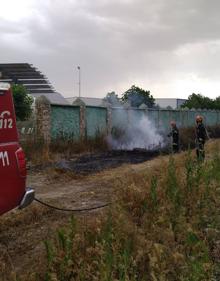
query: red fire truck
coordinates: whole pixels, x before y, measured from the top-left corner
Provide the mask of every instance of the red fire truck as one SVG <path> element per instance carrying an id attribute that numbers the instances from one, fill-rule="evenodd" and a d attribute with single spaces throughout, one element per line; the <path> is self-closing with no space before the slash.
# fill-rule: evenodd
<path id="1" fill-rule="evenodd" d="M 16 127 L 16 121 L 12 95 L 10 84 L 6 83 L 0 83 L 0 215 L 16 207 L 23 208 L 30 204 L 34 199 L 34 189 L 26 187 L 26 164 L 25 155 L 20 145 L 19 145 L 17 128 Z"/>

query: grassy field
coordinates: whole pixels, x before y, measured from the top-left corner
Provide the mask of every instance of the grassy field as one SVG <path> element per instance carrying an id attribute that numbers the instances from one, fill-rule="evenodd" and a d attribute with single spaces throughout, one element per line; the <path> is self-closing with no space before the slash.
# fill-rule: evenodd
<path id="1" fill-rule="evenodd" d="M 45 241 L 48 265 L 44 280 L 101 280 L 105 281 L 146 280 L 216 280 L 220 279 L 218 264 L 220 257 L 219 252 L 220 210 L 220 152 L 215 142 L 210 147 L 208 159 L 205 163 L 197 163 L 190 151 L 175 157 L 170 156 L 169 161 L 151 169 L 122 175 L 121 179 L 117 179 L 115 183 L 115 193 L 112 206 L 105 216 L 97 219 L 93 219 L 86 229 L 82 228 L 75 218 L 71 219 L 70 225 L 65 228 L 57 230 L 57 237 L 50 241 Z"/>
<path id="2" fill-rule="evenodd" d="M 81 217 L 70 216 L 67 224 L 57 229 L 52 238 L 44 240 L 44 252 L 45 266 L 27 275 L 18 276 L 14 273 L 12 280 L 39 281 L 96 281 L 166 281 L 209 281 L 220 280 L 220 156 L 219 139 L 208 143 L 206 147 L 207 153 L 205 163 L 197 162 L 195 158 L 195 152 L 188 151 L 172 156 L 161 156 L 154 160 L 138 165 L 113 170 L 103 174 L 103 179 L 109 179 L 113 186 L 111 199 L 112 205 L 98 214 L 91 213 L 85 224 Z M 101 173 L 97 177 L 102 177 Z"/>

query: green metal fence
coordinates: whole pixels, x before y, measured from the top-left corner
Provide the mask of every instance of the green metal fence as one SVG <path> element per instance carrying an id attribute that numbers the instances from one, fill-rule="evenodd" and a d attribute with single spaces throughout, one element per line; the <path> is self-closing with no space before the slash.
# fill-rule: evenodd
<path id="1" fill-rule="evenodd" d="M 134 124 L 140 120 L 144 117 L 146 117 L 159 129 L 167 129 L 169 126 L 171 120 L 175 120 L 179 127 L 190 127 L 195 125 L 195 117 L 198 115 L 202 115 L 204 119 L 204 123 L 209 126 L 220 125 L 220 111 L 206 110 L 177 110 L 159 109 L 161 110 L 155 109 L 126 109 L 112 108 L 112 127 L 123 127 L 127 126 L 131 122 Z"/>
<path id="2" fill-rule="evenodd" d="M 90 106 L 83 107 L 83 113 L 80 120 L 80 106 L 51 105 L 51 138 L 53 139 L 62 137 L 63 138 L 67 138 L 80 139 L 80 128 L 84 131 L 84 135 L 92 138 L 100 134 L 107 134 L 109 127 L 113 128 L 125 128 L 130 124 L 134 125 L 144 118 L 148 118 L 157 129 L 162 130 L 167 130 L 171 120 L 175 120 L 179 128 L 180 127 L 190 127 L 195 125 L 195 118 L 198 114 L 204 116 L 204 123 L 209 126 L 220 125 L 220 111 L 204 110 L 189 110 L 149 109 L 140 109 L 115 107 L 111 108 L 111 118 L 108 120 L 108 112 L 107 108 Z M 112 124 L 109 126 L 109 122 Z"/>
<path id="3" fill-rule="evenodd" d="M 89 137 L 94 137 L 101 134 L 106 134 L 107 130 L 107 108 L 101 107 L 97 107 L 87 106 L 86 109 L 86 136 Z"/>
<path id="4" fill-rule="evenodd" d="M 121 107 L 117 108 L 113 108 L 111 109 L 112 111 L 112 126 L 115 127 L 122 128 L 126 127 L 129 121 L 129 113 L 128 109 L 120 108 Z"/>
<path id="5" fill-rule="evenodd" d="M 54 139 L 58 138 L 73 139 L 79 139 L 80 135 L 80 107 L 78 106 L 73 106 L 55 105 L 51 105 L 51 138 Z"/>

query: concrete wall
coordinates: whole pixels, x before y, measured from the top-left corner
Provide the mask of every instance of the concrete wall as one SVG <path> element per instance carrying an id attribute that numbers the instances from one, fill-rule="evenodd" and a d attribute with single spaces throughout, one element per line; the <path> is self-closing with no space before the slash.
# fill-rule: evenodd
<path id="1" fill-rule="evenodd" d="M 220 111 L 204 110 L 171 110 L 163 109 L 159 110 L 155 109 L 147 109 L 121 108 L 117 107 L 111 108 L 80 105 L 51 105 L 46 98 L 42 97 L 36 100 L 36 110 L 34 119 L 24 122 L 18 122 L 18 126 L 21 138 L 24 138 L 33 134 L 37 137 L 42 138 L 47 142 L 53 141 L 58 138 L 72 139 L 79 140 L 85 137 L 93 138 L 98 134 L 110 134 L 113 128 L 126 128 L 129 123 L 135 125 L 143 118 L 147 117 L 159 130 L 167 130 L 171 120 L 175 120 L 179 127 L 195 126 L 195 116 L 199 114 L 204 117 L 204 123 L 209 126 L 216 125 L 220 125 Z"/>

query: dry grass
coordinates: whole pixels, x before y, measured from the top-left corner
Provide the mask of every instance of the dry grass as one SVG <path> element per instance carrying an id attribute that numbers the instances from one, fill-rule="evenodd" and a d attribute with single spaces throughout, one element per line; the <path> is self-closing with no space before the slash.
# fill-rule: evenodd
<path id="1" fill-rule="evenodd" d="M 87 138 L 77 141 L 73 139 L 65 139 L 61 138 L 54 140 L 52 140 L 50 144 L 45 143 L 44 139 L 32 137 L 26 138 L 26 140 L 21 143 L 26 155 L 27 159 L 36 165 L 44 164 L 53 161 L 62 157 L 67 158 L 77 154 L 90 152 L 101 151 L 105 151 L 108 149 L 108 145 L 106 139 L 104 135 L 98 135 L 93 138 Z"/>
<path id="2" fill-rule="evenodd" d="M 51 141 L 50 145 L 44 142 L 44 140 L 35 136 L 31 136 L 24 141 L 22 141 L 22 146 L 26 154 L 28 160 L 35 165 L 45 165 L 45 163 L 49 163 L 61 158 L 67 158 L 84 153 L 90 152 L 105 151 L 109 149 L 109 146 L 105 136 L 101 134 L 97 134 L 94 138 L 86 138 L 79 140 L 60 138 Z M 182 150 L 195 147 L 195 127 L 190 127 L 188 128 L 180 128 L 180 145 Z M 211 138 L 220 138 L 220 126 L 213 126 L 207 128 L 208 131 Z"/>
<path id="3" fill-rule="evenodd" d="M 47 264 L 36 272 L 22 275 L 22 280 L 13 272 L 11 279 L 2 280 L 41 281 L 70 281 L 74 280 L 91 281 L 158 281 L 206 281 L 219 280 L 220 242 L 219 243 L 220 225 L 220 153 L 218 147 L 219 141 L 212 141 L 206 144 L 207 155 L 205 163 L 196 163 L 194 152 L 185 152 L 170 158 L 165 156 L 142 164 L 131 166 L 125 166 L 102 174 L 104 180 L 111 180 L 114 189 L 111 207 L 99 216 L 91 214 L 85 224 L 82 218 L 72 218 L 69 224 L 62 228 L 59 228 L 53 238 L 45 241 L 45 252 Z M 27 224 L 38 220 L 40 215 L 44 215 L 43 210 L 33 208 L 29 214 L 21 216 L 17 223 Z M 10 223 L 10 218 L 6 223 L 3 229 Z M 2 271 L 5 266 L 2 262 Z M 16 223 L 14 219 L 11 223 Z"/>
<path id="4" fill-rule="evenodd" d="M 114 203 L 106 214 L 98 218 L 91 218 L 85 229 L 81 222 L 72 218 L 70 225 L 65 228 L 57 230 L 57 235 L 53 240 L 45 241 L 47 257 L 47 272 L 34 275 L 33 280 L 56 280 L 63 281 L 80 280 L 91 281 L 96 280 L 107 281 L 116 280 L 121 281 L 166 280 L 171 281 L 181 280 L 198 281 L 219 280 L 219 249 L 220 213 L 219 215 L 220 199 L 219 187 L 220 183 L 220 153 L 216 149 L 217 142 L 213 142 L 208 145 L 208 160 L 204 163 L 197 163 L 190 152 L 186 152 L 164 161 L 152 167 L 144 169 L 142 163 L 142 168 L 127 172 L 115 179 L 114 184 L 115 195 L 113 199 Z"/>

